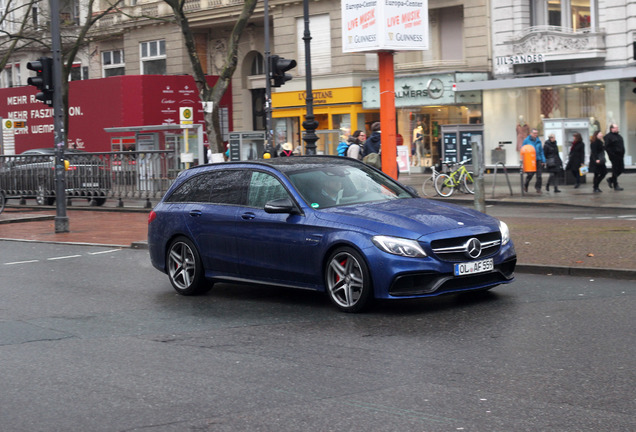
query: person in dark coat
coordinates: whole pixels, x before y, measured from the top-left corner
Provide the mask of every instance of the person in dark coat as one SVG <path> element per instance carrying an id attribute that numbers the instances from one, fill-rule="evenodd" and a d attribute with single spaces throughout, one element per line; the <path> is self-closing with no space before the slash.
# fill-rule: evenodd
<path id="1" fill-rule="evenodd" d="M 563 164 L 559 154 L 557 143 L 554 134 L 550 134 L 543 146 L 543 151 L 546 162 L 546 171 L 550 174 L 546 186 L 546 190 L 549 191 L 550 185 L 553 185 L 555 193 L 560 193 L 561 191 L 558 187 L 558 178 L 560 173 L 563 168 Z"/>
<path id="2" fill-rule="evenodd" d="M 605 149 L 612 165 L 612 176 L 607 180 L 610 187 L 617 191 L 621 191 L 624 189 L 618 185 L 618 177 L 624 170 L 624 160 L 625 150 L 623 138 L 618 132 L 619 129 L 617 124 L 611 124 L 609 133 L 605 135 Z"/>
<path id="3" fill-rule="evenodd" d="M 585 145 L 580 134 L 581 133 L 573 133 L 573 140 L 572 144 L 570 148 L 568 162 L 566 168 L 568 170 L 573 174 L 575 182 L 574 188 L 580 188 L 580 173 L 579 168 L 584 164 L 585 156 Z"/>
<path id="4" fill-rule="evenodd" d="M 602 192 L 599 187 L 604 177 L 606 176 L 607 172 L 604 144 L 601 139 L 602 135 L 599 131 L 595 131 L 591 137 L 589 167 L 590 172 L 594 172 L 593 185 L 593 191 L 597 193 Z"/>
<path id="5" fill-rule="evenodd" d="M 363 152 L 363 156 L 366 156 L 372 153 L 380 153 L 381 145 L 381 129 L 380 122 L 374 122 L 371 127 L 372 133 L 367 139 L 364 143 Z"/>

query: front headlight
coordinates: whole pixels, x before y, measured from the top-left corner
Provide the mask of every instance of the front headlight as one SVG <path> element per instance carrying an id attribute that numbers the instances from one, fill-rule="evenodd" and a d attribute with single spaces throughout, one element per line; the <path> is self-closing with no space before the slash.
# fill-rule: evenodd
<path id="1" fill-rule="evenodd" d="M 380 249 L 388 253 L 406 257 L 426 257 L 427 255 L 418 242 L 414 240 L 387 236 L 374 236 L 372 239 L 373 243 Z"/>
<path id="2" fill-rule="evenodd" d="M 499 226 L 501 234 L 502 240 L 501 245 L 502 243 L 502 246 L 506 244 L 510 241 L 510 236 L 509 229 L 506 223 L 502 221 L 499 221 Z"/>

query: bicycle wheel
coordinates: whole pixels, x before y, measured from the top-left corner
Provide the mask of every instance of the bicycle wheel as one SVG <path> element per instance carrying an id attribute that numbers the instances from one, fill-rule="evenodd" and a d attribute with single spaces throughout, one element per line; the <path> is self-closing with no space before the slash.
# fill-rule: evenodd
<path id="1" fill-rule="evenodd" d="M 448 197 L 452 195 L 455 189 L 453 181 L 448 174 L 440 174 L 435 180 L 435 189 L 438 194 L 443 197 Z"/>
<path id="2" fill-rule="evenodd" d="M 431 176 L 423 182 L 422 187 L 422 191 L 424 196 L 433 196 L 436 192 L 434 182 L 434 177 Z"/>
<path id="3" fill-rule="evenodd" d="M 469 193 L 474 194 L 474 173 L 469 171 L 464 174 L 463 179 L 463 183 L 465 190 Z"/>

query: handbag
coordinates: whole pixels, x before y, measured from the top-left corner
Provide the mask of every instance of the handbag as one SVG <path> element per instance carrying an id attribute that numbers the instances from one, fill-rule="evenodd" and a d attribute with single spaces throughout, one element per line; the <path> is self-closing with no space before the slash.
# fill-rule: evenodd
<path id="1" fill-rule="evenodd" d="M 557 167 L 557 162 L 556 157 L 552 156 L 546 159 L 546 167 L 549 168 L 553 168 Z"/>
<path id="2" fill-rule="evenodd" d="M 376 153 L 370 153 L 364 157 L 362 161 L 366 164 L 374 167 L 378 169 L 381 169 L 381 158 L 380 154 Z"/>

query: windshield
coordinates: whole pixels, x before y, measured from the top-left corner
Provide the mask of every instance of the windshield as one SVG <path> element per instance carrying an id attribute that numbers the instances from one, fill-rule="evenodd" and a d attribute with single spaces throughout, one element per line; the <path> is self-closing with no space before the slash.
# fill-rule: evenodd
<path id="1" fill-rule="evenodd" d="M 397 183 L 375 171 L 366 167 L 317 165 L 313 167 L 287 173 L 290 180 L 301 195 L 312 208 L 320 209 L 338 206 L 392 200 L 412 197 L 413 196 Z"/>

